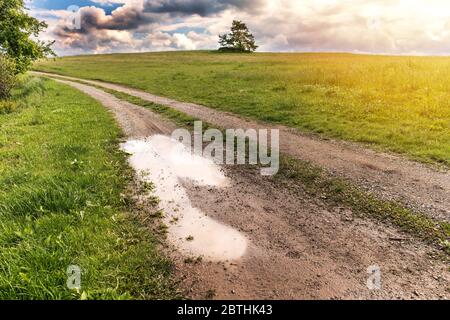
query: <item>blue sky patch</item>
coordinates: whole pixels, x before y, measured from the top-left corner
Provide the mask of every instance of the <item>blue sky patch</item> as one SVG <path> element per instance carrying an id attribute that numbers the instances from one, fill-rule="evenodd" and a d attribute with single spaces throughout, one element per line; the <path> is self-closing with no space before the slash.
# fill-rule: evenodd
<path id="1" fill-rule="evenodd" d="M 59 1 L 51 0 L 34 0 L 30 5 L 29 3 L 27 7 L 40 9 L 59 10 L 65 10 L 69 7 L 75 5 L 80 7 L 91 6 L 102 8 L 105 10 L 106 14 L 111 14 L 111 12 L 120 7 L 124 4 L 109 4 L 103 5 L 92 1 L 86 0 L 57 0 Z"/>

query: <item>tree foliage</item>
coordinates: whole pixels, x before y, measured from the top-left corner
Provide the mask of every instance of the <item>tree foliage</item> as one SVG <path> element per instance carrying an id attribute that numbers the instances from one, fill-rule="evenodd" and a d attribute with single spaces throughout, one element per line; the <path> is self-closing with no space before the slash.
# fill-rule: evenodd
<path id="1" fill-rule="evenodd" d="M 8 98 L 11 90 L 15 86 L 17 78 L 16 75 L 16 68 L 15 63 L 4 55 L 0 54 L 0 100 Z"/>
<path id="2" fill-rule="evenodd" d="M 51 48 L 52 42 L 45 42 L 37 40 L 39 34 L 47 28 L 47 24 L 34 18 L 29 15 L 25 6 L 24 0 L 0 0 L 0 55 L 5 57 L 1 59 L 9 59 L 14 62 L 16 74 L 23 73 L 29 68 L 33 61 L 54 54 Z"/>
<path id="3" fill-rule="evenodd" d="M 221 46 L 220 50 L 223 51 L 250 52 L 254 52 L 258 47 L 255 42 L 255 38 L 250 32 L 246 24 L 241 21 L 234 20 L 231 28 L 231 32 L 227 34 L 219 35 L 219 43 Z"/>

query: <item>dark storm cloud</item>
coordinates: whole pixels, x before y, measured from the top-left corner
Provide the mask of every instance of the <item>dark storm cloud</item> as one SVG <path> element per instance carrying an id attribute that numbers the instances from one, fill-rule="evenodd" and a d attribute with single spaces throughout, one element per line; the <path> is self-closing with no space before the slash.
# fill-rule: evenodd
<path id="1" fill-rule="evenodd" d="M 125 6 L 112 12 L 112 15 L 106 15 L 104 10 L 96 7 L 87 7 L 81 8 L 76 18 L 80 20 L 80 29 L 75 29 L 70 26 L 63 27 L 65 32 L 82 33 L 86 34 L 94 31 L 95 30 L 131 30 L 136 29 L 140 26 L 149 24 L 157 21 L 156 16 L 143 12 L 141 8 L 133 6 Z"/>
<path id="2" fill-rule="evenodd" d="M 219 13 L 230 8 L 234 8 L 253 11 L 259 8 L 263 1 L 261 0 L 146 0 L 145 2 L 144 9 L 145 12 L 160 13 L 168 13 L 172 15 L 194 15 L 196 14 L 204 17 L 210 15 Z"/>
<path id="3" fill-rule="evenodd" d="M 141 2 L 129 3 L 113 11 L 108 16 L 102 8 L 94 7 L 84 7 L 80 9 L 79 16 L 81 29 L 74 29 L 66 26 L 62 26 L 58 33 L 72 33 L 85 34 L 93 32 L 96 30 L 134 30 L 146 25 L 159 22 L 163 22 L 167 15 L 174 16 L 185 16 L 194 15 L 207 16 L 219 13 L 227 9 L 234 8 L 249 10 L 257 9 L 262 0 L 146 0 Z"/>

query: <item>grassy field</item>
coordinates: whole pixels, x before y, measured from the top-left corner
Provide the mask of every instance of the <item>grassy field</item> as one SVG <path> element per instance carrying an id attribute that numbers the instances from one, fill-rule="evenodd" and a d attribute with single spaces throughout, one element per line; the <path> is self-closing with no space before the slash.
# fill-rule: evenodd
<path id="1" fill-rule="evenodd" d="M 376 149 L 387 150 L 405 154 L 420 161 L 450 165 L 450 58 L 440 57 L 396 57 L 337 54 L 224 54 L 209 52 L 177 52 L 167 53 L 125 54 L 71 57 L 41 62 L 35 65 L 35 69 L 80 77 L 121 83 L 157 94 L 197 103 L 266 121 L 280 123 L 322 136 L 366 143 Z"/>
<path id="2" fill-rule="evenodd" d="M 2 108 L 0 114 L 0 299 L 127 299 L 131 298 L 168 299 L 176 296 L 170 277 L 171 263 L 157 253 L 158 239 L 149 232 L 137 215 L 130 214 L 126 188 L 131 178 L 131 172 L 126 163 L 125 155 L 118 151 L 118 142 L 121 135 L 111 115 L 97 102 L 75 90 L 55 82 L 33 79 L 26 82 L 13 96 L 17 103 L 14 108 Z M 78 292 L 67 288 L 67 267 L 75 264 L 82 269 L 81 288 Z"/>

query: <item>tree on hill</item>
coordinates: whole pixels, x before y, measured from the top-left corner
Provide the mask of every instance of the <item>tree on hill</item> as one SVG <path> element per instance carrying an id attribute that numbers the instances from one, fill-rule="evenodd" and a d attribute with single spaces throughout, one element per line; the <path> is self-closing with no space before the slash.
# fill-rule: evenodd
<path id="1" fill-rule="evenodd" d="M 227 34 L 219 35 L 219 43 L 222 47 L 218 50 L 220 51 L 245 52 L 254 52 L 258 47 L 255 43 L 255 38 L 250 32 L 246 24 L 241 21 L 234 20 L 231 28 L 231 32 Z"/>

